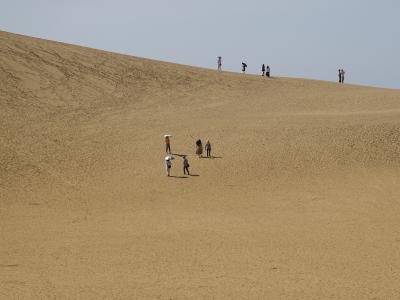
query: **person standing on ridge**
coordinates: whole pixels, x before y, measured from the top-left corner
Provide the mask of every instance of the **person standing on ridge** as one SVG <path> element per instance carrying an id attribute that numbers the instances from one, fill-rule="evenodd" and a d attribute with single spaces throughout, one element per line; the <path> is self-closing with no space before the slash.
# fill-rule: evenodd
<path id="1" fill-rule="evenodd" d="M 189 165 L 190 167 L 188 160 L 186 156 L 183 156 L 183 171 L 185 176 L 187 172 L 187 175 L 190 175 L 189 170 Z"/>
<path id="2" fill-rule="evenodd" d="M 269 77 L 270 77 L 270 69 L 269 64 L 266 69 L 266 76 Z"/>
<path id="3" fill-rule="evenodd" d="M 218 70 L 221 71 L 222 69 L 222 57 L 220 56 L 218 56 L 218 61 L 217 62 L 218 66 Z"/>
<path id="4" fill-rule="evenodd" d="M 342 85 L 344 83 L 345 77 L 345 72 L 343 68 L 341 71 L 341 77 Z"/>
<path id="5" fill-rule="evenodd" d="M 211 156 L 211 145 L 209 141 L 208 140 L 205 146 L 206 153 L 208 158 L 212 157 Z"/>
<path id="6" fill-rule="evenodd" d="M 247 64 L 243 62 L 242 63 L 242 72 L 245 73 L 247 66 Z"/>
<path id="7" fill-rule="evenodd" d="M 265 67 L 265 64 L 262 64 L 262 76 L 266 75 L 265 74 L 265 69 L 266 71 Z"/>
<path id="8" fill-rule="evenodd" d="M 342 73 L 340 68 L 338 71 L 339 83 L 342 83 Z"/>

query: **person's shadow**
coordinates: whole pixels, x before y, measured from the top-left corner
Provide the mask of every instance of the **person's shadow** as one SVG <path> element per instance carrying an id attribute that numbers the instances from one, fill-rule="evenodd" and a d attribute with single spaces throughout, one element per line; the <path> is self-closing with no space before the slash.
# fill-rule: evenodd
<path id="1" fill-rule="evenodd" d="M 172 153 L 172 155 L 177 155 L 175 156 L 183 157 L 188 156 L 186 154 Z"/>

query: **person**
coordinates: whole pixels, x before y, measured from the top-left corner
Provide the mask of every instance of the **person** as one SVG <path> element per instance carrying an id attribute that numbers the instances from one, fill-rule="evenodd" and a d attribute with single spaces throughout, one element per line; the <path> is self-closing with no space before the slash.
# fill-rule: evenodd
<path id="1" fill-rule="evenodd" d="M 166 166 L 166 170 L 168 178 L 170 176 L 171 166 L 172 168 L 171 159 L 169 158 L 165 160 Z"/>
<path id="2" fill-rule="evenodd" d="M 247 66 L 247 64 L 243 62 L 242 63 L 242 72 L 245 73 Z"/>
<path id="3" fill-rule="evenodd" d="M 270 77 L 270 69 L 269 64 L 266 69 L 266 76 L 269 77 Z"/>
<path id="4" fill-rule="evenodd" d="M 218 56 L 218 70 L 221 71 L 222 69 L 222 57 L 220 56 Z"/>
<path id="5" fill-rule="evenodd" d="M 170 138 L 167 134 L 167 136 L 165 136 L 166 152 L 168 154 L 172 153 L 171 152 L 170 142 Z"/>
<path id="6" fill-rule="evenodd" d="M 339 79 L 339 83 L 342 83 L 342 72 L 341 71 L 343 70 L 339 69 L 338 72 Z"/>
<path id="7" fill-rule="evenodd" d="M 265 74 L 265 64 L 262 64 L 262 76 L 266 75 Z"/>
<path id="8" fill-rule="evenodd" d="M 345 72 L 343 68 L 341 71 L 341 82 L 343 85 L 345 77 Z"/>
<path id="9" fill-rule="evenodd" d="M 198 157 L 202 157 L 202 153 L 203 149 L 201 140 L 200 139 L 196 141 L 196 154 Z"/>
<path id="10" fill-rule="evenodd" d="M 208 156 L 210 159 L 211 155 L 211 145 L 209 141 L 208 140 L 205 146 L 205 149 L 207 154 L 207 158 Z"/>
<path id="11" fill-rule="evenodd" d="M 187 172 L 187 175 L 190 175 L 189 170 L 189 165 L 190 167 L 188 160 L 186 156 L 183 156 L 183 171 L 185 176 Z"/>

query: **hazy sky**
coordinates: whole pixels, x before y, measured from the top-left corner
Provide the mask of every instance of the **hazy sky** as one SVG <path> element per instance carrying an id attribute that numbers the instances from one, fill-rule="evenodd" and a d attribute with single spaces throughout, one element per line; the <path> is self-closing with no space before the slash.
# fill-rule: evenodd
<path id="1" fill-rule="evenodd" d="M 260 73 L 262 63 L 269 64 L 273 75 L 291 77 L 301 77 L 337 81 L 337 68 L 342 67 L 346 70 L 346 82 L 385 87 L 400 88 L 400 0 L 394 0 L 259 0 L 148 0 L 144 1 L 128 0 L 0 0 L 0 29 L 7 31 L 55 40 L 160 60 L 216 69 L 216 56 L 223 56 L 223 69 L 240 72 L 242 60 L 248 64 L 250 73 Z"/>

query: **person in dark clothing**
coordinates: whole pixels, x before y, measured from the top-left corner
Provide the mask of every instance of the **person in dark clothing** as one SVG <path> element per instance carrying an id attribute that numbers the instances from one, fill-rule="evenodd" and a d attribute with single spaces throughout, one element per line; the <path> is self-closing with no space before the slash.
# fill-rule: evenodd
<path id="1" fill-rule="evenodd" d="M 196 141 L 196 154 L 199 158 L 202 157 L 203 150 L 202 145 L 202 143 L 200 139 Z"/>
<path id="2" fill-rule="evenodd" d="M 218 70 L 221 71 L 222 69 L 222 57 L 220 56 L 218 56 L 217 64 L 218 66 Z"/>
<path id="3" fill-rule="evenodd" d="M 242 63 L 242 72 L 245 73 L 247 66 L 247 64 L 243 62 Z"/>
<path id="4" fill-rule="evenodd" d="M 209 141 L 208 140 L 205 146 L 206 153 L 208 158 L 212 157 L 211 156 L 211 145 Z"/>
<path id="5" fill-rule="evenodd" d="M 341 82 L 343 85 L 345 78 L 345 73 L 344 69 L 341 69 Z"/>
<path id="6" fill-rule="evenodd" d="M 266 76 L 269 77 L 270 77 L 270 68 L 271 67 L 267 66 L 266 71 Z"/>
<path id="7" fill-rule="evenodd" d="M 265 64 L 262 64 L 262 76 L 266 75 L 265 74 Z"/>
<path id="8" fill-rule="evenodd" d="M 340 68 L 338 71 L 339 81 L 339 83 L 342 83 L 342 73 Z"/>
<path id="9" fill-rule="evenodd" d="M 190 175 L 189 170 L 189 165 L 190 167 L 188 160 L 186 156 L 183 156 L 183 169 L 184 175 Z"/>

